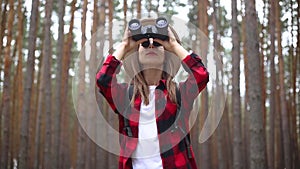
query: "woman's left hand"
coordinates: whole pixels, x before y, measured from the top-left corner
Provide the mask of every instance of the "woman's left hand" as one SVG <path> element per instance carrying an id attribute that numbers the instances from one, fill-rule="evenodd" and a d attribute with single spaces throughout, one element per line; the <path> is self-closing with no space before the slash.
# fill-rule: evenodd
<path id="1" fill-rule="evenodd" d="M 168 32 L 169 40 L 164 41 L 156 38 L 156 39 L 152 40 L 154 41 L 161 44 L 165 49 L 166 50 L 175 54 L 179 57 L 181 58 L 179 59 L 183 59 L 189 54 L 187 50 L 182 47 L 177 41 L 174 34 L 169 27 Z"/>

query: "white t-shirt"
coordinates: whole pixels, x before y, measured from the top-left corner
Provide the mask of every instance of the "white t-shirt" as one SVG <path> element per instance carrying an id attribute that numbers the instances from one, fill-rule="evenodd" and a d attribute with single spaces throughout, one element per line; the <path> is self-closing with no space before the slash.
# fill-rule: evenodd
<path id="1" fill-rule="evenodd" d="M 160 156 L 159 142 L 158 138 L 156 121 L 155 114 L 155 94 L 154 94 L 156 86 L 149 86 L 150 91 L 149 104 L 145 105 L 143 101 L 142 102 L 140 109 L 139 127 L 137 149 L 133 152 L 132 157 L 132 163 L 133 169 L 163 169 L 162 164 L 162 160 Z"/>

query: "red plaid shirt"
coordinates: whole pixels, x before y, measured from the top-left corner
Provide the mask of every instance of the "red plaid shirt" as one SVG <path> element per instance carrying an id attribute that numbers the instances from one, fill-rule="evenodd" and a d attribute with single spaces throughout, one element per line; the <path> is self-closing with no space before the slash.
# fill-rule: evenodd
<path id="1" fill-rule="evenodd" d="M 197 167 L 191 145 L 187 146 L 183 138 L 189 136 L 189 131 L 182 132 L 174 126 L 174 121 L 177 120 L 177 125 L 184 129 L 189 129 L 189 116 L 192 109 L 194 100 L 200 92 L 200 91 L 204 89 L 209 80 L 209 75 L 200 58 L 200 57 L 195 54 L 190 54 L 182 62 L 183 66 L 189 75 L 186 81 L 179 83 L 179 89 L 181 96 L 181 102 L 180 115 L 176 115 L 177 109 L 177 103 L 171 102 L 167 94 L 166 83 L 164 79 L 161 80 L 155 91 L 155 111 L 158 135 L 159 142 L 163 167 L 165 169 L 196 169 Z M 129 125 L 132 131 L 133 137 L 128 137 L 124 128 L 124 112 L 129 103 L 125 101 L 128 93 L 128 84 L 124 83 L 117 83 L 116 75 L 119 71 L 122 63 L 113 56 L 109 55 L 101 69 L 96 76 L 97 80 L 97 84 L 102 94 L 106 99 L 114 111 L 118 114 L 119 118 L 120 146 L 121 146 L 119 162 L 119 169 L 132 169 L 132 164 L 131 155 L 135 150 L 138 140 L 139 112 L 142 100 L 139 95 L 135 95 L 134 105 L 130 107 L 131 109 L 130 113 L 125 116 L 129 119 Z M 189 158 L 187 149 L 190 149 L 192 157 Z"/>

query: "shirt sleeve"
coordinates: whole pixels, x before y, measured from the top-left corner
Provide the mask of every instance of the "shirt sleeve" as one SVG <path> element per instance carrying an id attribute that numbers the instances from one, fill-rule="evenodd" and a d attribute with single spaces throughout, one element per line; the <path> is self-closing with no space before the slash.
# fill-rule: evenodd
<path id="1" fill-rule="evenodd" d="M 182 103 L 185 108 L 191 109 L 193 105 L 194 100 L 199 94 L 206 86 L 209 81 L 209 74 L 201 59 L 197 54 L 193 53 L 184 58 L 182 61 L 183 68 L 189 73 L 187 80 L 179 84 L 179 88 L 181 93 L 181 97 L 184 98 Z"/>
<path id="2" fill-rule="evenodd" d="M 127 89 L 127 84 L 123 83 L 118 83 L 116 78 L 116 74 L 120 72 L 120 68 L 122 64 L 122 63 L 113 56 L 111 55 L 110 54 L 104 62 L 101 68 L 97 74 L 96 75 L 96 83 L 99 89 L 99 91 L 105 98 L 114 112 L 118 113 L 124 111 L 125 107 L 126 106 L 124 102 Z"/>

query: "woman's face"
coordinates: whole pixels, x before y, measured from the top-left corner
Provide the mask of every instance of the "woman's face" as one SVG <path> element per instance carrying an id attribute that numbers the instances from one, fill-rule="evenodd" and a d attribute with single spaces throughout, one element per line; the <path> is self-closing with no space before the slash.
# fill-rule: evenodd
<path id="1" fill-rule="evenodd" d="M 154 45 L 150 43 L 151 44 L 147 47 L 142 47 L 144 46 L 140 45 L 139 50 L 139 61 L 144 68 L 162 68 L 165 58 L 165 54 L 164 47 L 162 46 L 154 46 Z"/>

